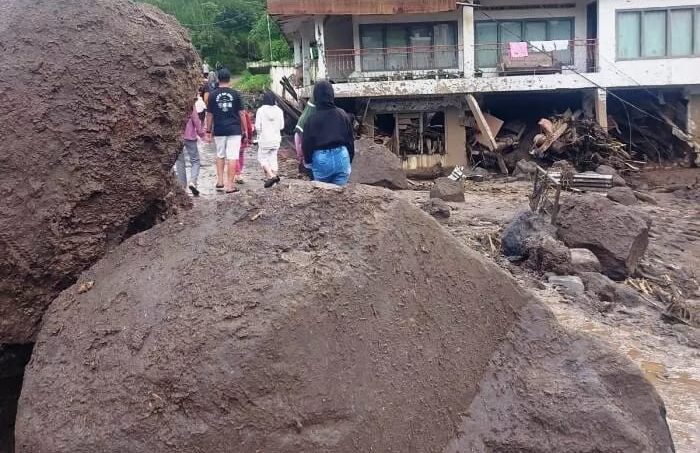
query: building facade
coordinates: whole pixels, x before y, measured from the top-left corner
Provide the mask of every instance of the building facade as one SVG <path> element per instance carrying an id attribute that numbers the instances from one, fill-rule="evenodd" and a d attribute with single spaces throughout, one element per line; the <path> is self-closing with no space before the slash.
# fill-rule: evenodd
<path id="1" fill-rule="evenodd" d="M 674 90 L 683 100 L 686 110 L 677 124 L 691 134 L 698 132 L 700 99 L 700 2 L 691 0 L 489 0 L 456 2 L 451 0 L 338 0 L 268 0 L 269 11 L 279 22 L 294 48 L 302 96 L 309 97 L 314 80 L 328 78 L 334 82 L 337 97 L 355 100 L 365 106 L 359 110 L 372 132 L 377 128 L 389 130 L 392 118 L 395 131 L 417 123 L 421 134 L 431 128 L 439 144 L 426 151 L 424 140 L 404 154 L 408 166 L 457 165 L 466 164 L 466 117 L 471 109 L 466 95 L 475 95 L 479 100 L 514 95 L 512 108 L 526 109 L 531 96 L 574 95 L 592 106 L 589 110 L 603 127 L 608 127 L 607 103 L 610 92 L 621 90 Z"/>

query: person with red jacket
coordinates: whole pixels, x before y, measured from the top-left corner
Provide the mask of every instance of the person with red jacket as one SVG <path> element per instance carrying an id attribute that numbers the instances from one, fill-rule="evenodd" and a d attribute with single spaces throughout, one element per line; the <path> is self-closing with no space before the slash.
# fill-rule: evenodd
<path id="1" fill-rule="evenodd" d="M 239 155 L 236 183 L 239 184 L 243 184 L 242 172 L 244 167 L 245 161 L 245 153 L 247 149 L 251 146 L 255 130 L 253 122 L 250 114 L 248 110 L 244 110 L 242 113 L 243 119 L 244 124 L 242 124 L 242 128 L 247 132 L 247 136 L 243 139 Z"/>

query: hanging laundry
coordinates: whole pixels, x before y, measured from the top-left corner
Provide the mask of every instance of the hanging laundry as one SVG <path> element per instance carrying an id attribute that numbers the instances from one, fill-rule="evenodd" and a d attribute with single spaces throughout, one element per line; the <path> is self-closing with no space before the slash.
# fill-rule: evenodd
<path id="1" fill-rule="evenodd" d="M 552 40 L 548 41 L 530 41 L 529 43 L 533 51 L 538 52 L 551 52 L 555 51 L 568 50 L 570 42 L 569 40 Z"/>
<path id="2" fill-rule="evenodd" d="M 559 51 L 563 50 L 567 50 L 569 49 L 570 41 L 568 40 L 553 40 L 554 44 L 555 50 Z"/>
<path id="3" fill-rule="evenodd" d="M 511 59 L 515 59 L 528 57 L 529 53 L 528 52 L 528 46 L 527 42 L 509 42 L 509 55 Z"/>

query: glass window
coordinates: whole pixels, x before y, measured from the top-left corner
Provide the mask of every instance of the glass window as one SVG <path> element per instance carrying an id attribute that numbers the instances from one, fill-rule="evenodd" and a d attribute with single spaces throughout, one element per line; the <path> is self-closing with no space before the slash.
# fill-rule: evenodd
<path id="1" fill-rule="evenodd" d="M 695 44 L 694 53 L 696 54 L 700 54 L 700 8 L 696 10 L 695 15 L 694 33 L 695 37 Z"/>
<path id="2" fill-rule="evenodd" d="M 548 22 L 549 28 L 549 33 L 548 40 L 565 41 L 571 41 L 573 38 L 573 23 L 569 20 L 551 20 Z M 553 56 L 556 61 L 562 64 L 567 65 L 573 64 L 573 53 L 570 44 L 563 50 L 558 50 L 554 52 Z"/>
<path id="3" fill-rule="evenodd" d="M 476 65 L 480 68 L 496 68 L 499 60 L 498 55 L 498 26 L 496 22 L 477 22 L 475 29 L 476 53 Z"/>
<path id="4" fill-rule="evenodd" d="M 523 41 L 522 28 L 522 22 L 502 22 L 499 24 L 500 28 L 500 42 L 503 43 L 515 42 L 519 42 Z"/>
<path id="5" fill-rule="evenodd" d="M 361 46 L 363 51 L 362 56 L 362 71 L 377 71 L 384 70 L 385 65 L 384 56 L 384 31 L 383 26 L 364 26 L 360 28 L 361 40 Z"/>
<path id="6" fill-rule="evenodd" d="M 409 40 L 411 48 L 411 66 L 413 70 L 433 69 L 432 29 L 431 27 L 425 26 L 411 26 Z"/>
<path id="7" fill-rule="evenodd" d="M 618 16 L 617 42 L 618 48 L 618 57 L 623 59 L 638 58 L 641 56 L 641 12 L 621 12 Z"/>
<path id="8" fill-rule="evenodd" d="M 524 40 L 529 42 L 530 41 L 543 41 L 547 40 L 547 23 L 543 21 L 541 22 L 527 21 L 529 22 L 525 22 L 524 29 Z"/>
<path id="9" fill-rule="evenodd" d="M 457 41 L 457 32 L 456 28 L 452 27 L 448 24 L 436 24 L 433 31 L 435 51 L 435 66 L 437 69 L 450 68 L 458 68 L 457 55 L 455 48 Z"/>
<path id="10" fill-rule="evenodd" d="M 395 71 L 402 70 L 406 70 L 409 68 L 408 61 L 408 42 L 407 38 L 408 34 L 406 27 L 399 25 L 391 25 L 387 27 L 386 38 L 387 55 L 386 58 L 386 69 Z"/>
<path id="11" fill-rule="evenodd" d="M 666 11 L 644 11 L 642 17 L 642 56 L 647 57 L 662 57 L 666 55 L 666 51 L 667 35 L 666 30 L 667 20 Z"/>
<path id="12" fill-rule="evenodd" d="M 670 52 L 671 56 L 687 56 L 693 54 L 693 17 L 694 11 L 691 9 L 679 9 L 670 11 L 670 23 L 671 45 Z"/>

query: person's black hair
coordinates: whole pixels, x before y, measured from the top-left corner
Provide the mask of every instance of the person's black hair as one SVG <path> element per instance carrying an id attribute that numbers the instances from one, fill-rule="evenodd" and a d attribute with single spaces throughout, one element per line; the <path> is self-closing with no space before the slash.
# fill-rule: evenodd
<path id="1" fill-rule="evenodd" d="M 231 73 L 227 68 L 223 68 L 218 71 L 218 76 L 219 82 L 225 83 L 229 83 L 231 78 Z"/>
<path id="2" fill-rule="evenodd" d="M 263 101 L 263 105 L 273 106 L 276 105 L 276 99 L 272 91 L 268 91 L 264 94 Z"/>
<path id="3" fill-rule="evenodd" d="M 334 107 L 334 90 L 332 85 L 329 81 L 325 80 L 317 81 L 314 87 L 313 94 L 315 102 L 317 108 L 330 108 Z"/>

